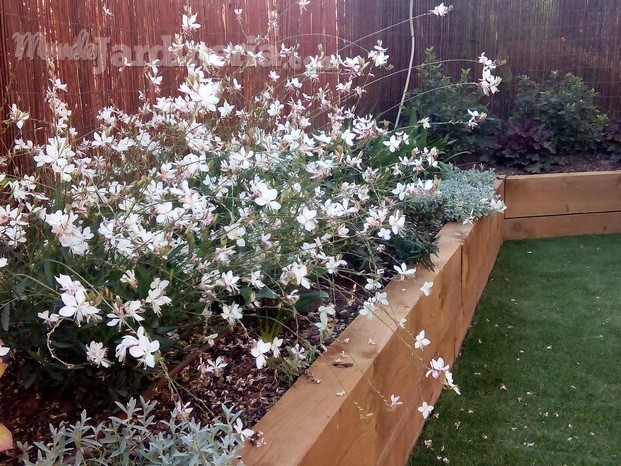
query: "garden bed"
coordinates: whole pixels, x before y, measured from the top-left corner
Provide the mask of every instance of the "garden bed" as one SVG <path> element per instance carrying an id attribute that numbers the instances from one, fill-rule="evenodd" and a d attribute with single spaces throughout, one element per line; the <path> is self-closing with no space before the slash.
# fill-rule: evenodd
<path id="1" fill-rule="evenodd" d="M 243 452 L 243 460 L 246 465 L 399 464 L 405 461 L 424 424 L 424 419 L 416 409 L 425 401 L 431 404 L 440 395 L 441 387 L 437 380 L 424 377 L 431 357 L 443 357 L 448 365 L 454 361 L 470 323 L 477 301 L 484 287 L 502 241 L 502 215 L 498 214 L 472 225 L 448 224 L 439 233 L 439 252 L 435 260 L 436 270 L 418 273 L 415 281 L 392 281 L 386 289 L 391 306 L 384 318 L 377 316 L 370 321 L 360 315 L 341 336 L 273 407 L 254 429 L 262 433 L 266 445 L 247 447 Z M 423 328 L 431 343 L 424 351 L 422 360 L 412 354 L 411 340 Z M 433 280 L 433 293 L 427 298 L 420 290 L 420 283 Z M 398 396 L 403 405 L 389 410 L 391 393 Z M 398 327 L 397 322 L 403 318 L 407 319 L 404 330 Z"/>
<path id="2" fill-rule="evenodd" d="M 254 428 L 263 434 L 265 446 L 248 446 L 243 452 L 243 460 L 246 465 L 404 464 L 422 429 L 425 421 L 417 410 L 424 400 L 431 405 L 440 395 L 441 387 L 435 379 L 424 378 L 430 358 L 442 356 L 449 365 L 456 359 L 503 240 L 507 239 L 592 233 L 621 231 L 621 172 L 601 172 L 545 175 L 509 176 L 497 186 L 508 206 L 505 214 L 482 220 L 473 225 L 448 224 L 439 233 L 440 251 L 435 261 L 436 271 L 418 274 L 417 281 L 434 281 L 431 297 L 424 297 L 416 282 L 392 282 L 387 288 L 393 318 L 384 320 L 357 318 L 330 349 L 315 362 L 308 375 L 297 382 Z M 423 327 L 432 343 L 425 349 L 423 360 L 416 359 L 403 341 Z M 403 404 L 389 411 L 385 397 L 393 394 L 399 396 Z M 342 350 L 355 365 L 343 368 L 334 365 L 335 358 L 343 359 Z M 406 329 L 399 329 L 393 321 L 407 318 Z M 377 344 L 370 346 L 369 338 Z"/>

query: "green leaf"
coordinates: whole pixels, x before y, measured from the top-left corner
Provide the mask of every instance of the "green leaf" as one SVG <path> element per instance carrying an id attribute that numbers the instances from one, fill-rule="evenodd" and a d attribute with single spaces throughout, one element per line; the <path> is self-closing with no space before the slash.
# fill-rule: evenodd
<path id="1" fill-rule="evenodd" d="M 2 328 L 4 331 L 8 331 L 9 329 L 10 315 L 10 305 L 6 303 L 3 307 L 1 318 L 1 322 Z"/>
<path id="2" fill-rule="evenodd" d="M 295 309 L 299 311 L 303 310 L 314 302 L 323 298 L 330 297 L 327 293 L 323 291 L 313 291 L 301 294 L 298 300 L 295 305 Z"/>

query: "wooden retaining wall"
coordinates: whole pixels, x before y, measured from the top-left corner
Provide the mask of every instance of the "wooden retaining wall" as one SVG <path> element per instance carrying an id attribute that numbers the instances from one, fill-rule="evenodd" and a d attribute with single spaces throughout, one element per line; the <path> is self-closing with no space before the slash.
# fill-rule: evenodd
<path id="1" fill-rule="evenodd" d="M 338 340 L 309 368 L 313 378 L 320 379 L 319 385 L 303 375 L 254 428 L 262 432 L 267 445 L 260 447 L 248 447 L 242 452 L 245 465 L 278 466 L 292 465 L 333 466 L 396 465 L 405 463 L 424 425 L 424 419 L 417 409 L 425 401 L 433 405 L 443 389 L 438 381 L 424 376 L 431 358 L 443 357 L 449 365 L 454 362 L 471 321 L 477 301 L 484 288 L 502 242 L 502 214 L 470 225 L 448 224 L 439 234 L 440 249 L 435 261 L 436 270 L 419 272 L 414 280 L 391 282 L 386 288 L 390 304 L 385 313 L 370 320 L 360 316 L 345 331 Z M 432 343 L 423 351 L 412 351 L 414 336 L 423 328 Z M 433 292 L 428 298 L 419 289 L 424 281 L 434 281 Z M 391 394 L 399 396 L 403 404 L 393 409 L 389 409 Z M 337 359 L 355 364 L 347 368 L 336 367 L 333 362 Z M 402 318 L 408 319 L 404 329 L 399 328 L 397 322 Z"/>
<path id="2" fill-rule="evenodd" d="M 504 239 L 511 240 L 553 237 L 586 234 L 621 233 L 621 171 L 604 172 L 511 176 L 506 179 L 505 188 L 505 197 L 508 208 L 505 213 Z"/>

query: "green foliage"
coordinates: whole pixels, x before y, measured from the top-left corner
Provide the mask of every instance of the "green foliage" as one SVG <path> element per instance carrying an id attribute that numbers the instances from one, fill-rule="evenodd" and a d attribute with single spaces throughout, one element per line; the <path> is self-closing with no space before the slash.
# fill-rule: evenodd
<path id="1" fill-rule="evenodd" d="M 498 211 L 498 206 L 501 202 L 495 192 L 493 186 L 495 179 L 494 171 L 480 171 L 475 169 L 465 170 L 460 170 L 453 168 L 448 168 L 439 186 L 439 201 L 442 206 L 442 219 L 446 222 L 455 221 L 467 223 L 479 218 L 490 215 Z"/>
<path id="2" fill-rule="evenodd" d="M 438 59 L 432 46 L 425 51 L 425 62 L 417 67 L 420 87 L 412 91 L 412 95 L 408 102 L 411 125 L 424 118 L 428 118 L 431 126 L 428 131 L 430 140 L 445 139 L 451 142 L 451 152 L 472 151 L 479 147 L 482 136 L 488 132 L 497 123 L 492 120 L 483 121 L 475 128 L 470 128 L 463 122 L 469 118 L 468 110 L 487 114 L 487 107 L 481 103 L 481 94 L 472 83 L 470 75 L 471 69 L 462 69 L 459 80 L 455 81 L 445 75 L 443 65 Z"/>
<path id="3" fill-rule="evenodd" d="M 559 163 L 555 157 L 556 151 L 555 146 L 552 140 L 553 133 L 543 125 L 537 124 L 531 119 L 521 123 L 515 123 L 511 121 L 506 122 L 502 131 L 493 137 L 494 145 L 490 151 L 482 152 L 481 160 L 485 162 L 491 161 L 502 165 L 522 168 L 531 173 L 539 173 L 543 171 L 548 171 L 553 164 Z"/>
<path id="4" fill-rule="evenodd" d="M 616 122 L 612 123 L 608 123 L 605 128 L 601 144 L 601 149 L 604 154 L 614 162 L 618 162 L 621 161 L 621 122 Z"/>
<path id="5" fill-rule="evenodd" d="M 17 443 L 23 454 L 23 464 L 27 466 L 100 465 L 184 465 L 191 466 L 210 465 L 227 466 L 234 463 L 242 446 L 241 433 L 236 431 L 238 417 L 223 405 L 224 421 L 216 420 L 206 426 L 187 415 L 181 408 L 174 408 L 169 420 L 156 423 L 152 414 L 157 402 L 141 399 L 139 407 L 133 398 L 125 405 L 117 403 L 121 412 L 119 416 L 110 416 L 108 421 L 93 425 L 85 410 L 75 424 L 50 427 L 52 440 L 46 444 L 38 442 L 33 446 L 27 444 Z M 36 454 L 34 461 L 30 459 L 33 449 Z"/>
<path id="6" fill-rule="evenodd" d="M 600 148 L 604 139 L 604 127 L 608 117 L 597 108 L 595 91 L 587 87 L 581 78 L 570 73 L 561 78 L 557 72 L 553 72 L 545 83 L 540 84 L 525 75 L 518 79 L 516 96 L 511 117 L 503 123 L 502 130 L 496 131 L 491 138 L 491 143 L 481 156 L 482 161 L 497 163 L 507 166 L 522 168 L 531 173 L 537 173 L 549 170 L 551 166 L 560 163 L 557 154 L 591 153 Z M 614 150 L 614 142 L 609 149 Z"/>
<path id="7" fill-rule="evenodd" d="M 552 132 L 551 142 L 558 151 L 571 153 L 592 152 L 602 138 L 604 126 L 608 118 L 597 109 L 596 95 L 595 91 L 587 86 L 581 78 L 570 73 L 562 77 L 556 72 L 552 72 L 549 79 L 540 87 L 527 78 L 522 78 L 516 101 L 516 107 L 513 120 L 522 123 L 532 119 L 536 123 L 541 124 L 547 130 Z"/>

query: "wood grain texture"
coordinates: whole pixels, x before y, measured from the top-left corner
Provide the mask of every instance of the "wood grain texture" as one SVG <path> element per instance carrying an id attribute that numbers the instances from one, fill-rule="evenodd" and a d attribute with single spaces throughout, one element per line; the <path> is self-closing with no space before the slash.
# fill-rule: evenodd
<path id="1" fill-rule="evenodd" d="M 596 213 L 538 217 L 506 219 L 503 227 L 505 240 L 519 240 L 593 234 L 606 234 L 621 233 L 621 212 L 605 212 L 603 213 Z"/>
<path id="2" fill-rule="evenodd" d="M 507 219 L 523 217 L 544 216 L 583 213 L 621 211 L 621 171 L 607 172 L 573 173 L 518 176 L 509 176 L 506 181 L 506 202 L 508 207 L 505 213 Z"/>

